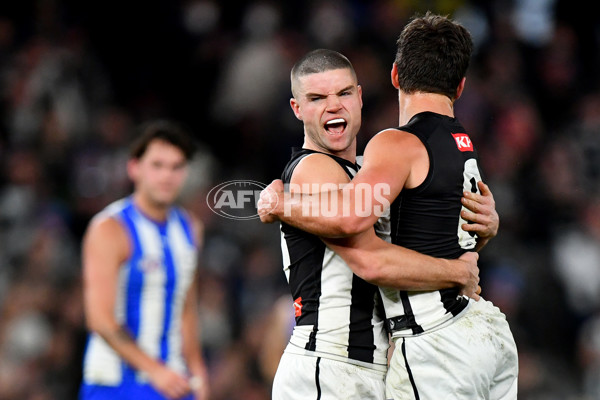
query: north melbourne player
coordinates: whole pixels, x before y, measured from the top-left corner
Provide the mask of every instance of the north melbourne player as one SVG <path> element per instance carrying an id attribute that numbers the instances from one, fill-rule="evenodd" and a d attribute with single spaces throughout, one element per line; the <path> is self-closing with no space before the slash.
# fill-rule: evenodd
<path id="1" fill-rule="evenodd" d="M 170 122 L 156 121 L 144 126 L 132 149 L 127 169 L 135 187 L 133 194 L 110 205 L 92 219 L 84 236 L 82 253 L 83 261 L 85 316 L 90 333 L 84 359 L 83 380 L 80 395 L 80 400 L 152 400 L 171 399 L 208 400 L 208 384 L 205 365 L 200 354 L 196 304 L 197 253 L 202 240 L 201 223 L 185 210 L 174 204 L 185 182 L 188 161 L 193 155 L 193 143 L 182 130 Z"/>

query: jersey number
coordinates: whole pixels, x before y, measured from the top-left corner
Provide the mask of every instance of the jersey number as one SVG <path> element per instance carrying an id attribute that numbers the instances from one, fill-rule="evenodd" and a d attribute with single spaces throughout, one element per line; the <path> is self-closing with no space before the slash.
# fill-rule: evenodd
<path id="1" fill-rule="evenodd" d="M 469 191 L 473 193 L 478 193 L 479 191 L 477 186 L 477 182 L 481 181 L 480 172 L 475 159 L 471 158 L 465 162 L 463 176 L 463 191 Z M 462 229 L 462 225 L 466 223 L 472 223 L 465 220 L 459 215 L 459 219 L 457 231 L 460 247 L 464 249 L 473 249 L 476 244 L 476 234 L 472 232 L 468 232 Z M 462 206 L 461 211 L 465 208 Z"/>

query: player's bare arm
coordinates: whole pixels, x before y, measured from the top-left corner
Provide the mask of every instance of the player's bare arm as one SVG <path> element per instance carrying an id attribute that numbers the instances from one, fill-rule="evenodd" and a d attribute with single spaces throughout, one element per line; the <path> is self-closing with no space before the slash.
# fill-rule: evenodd
<path id="1" fill-rule="evenodd" d="M 356 234 L 371 228 L 381 214 L 393 201 L 398 195 L 410 176 L 413 163 L 412 157 L 419 155 L 427 159 L 427 152 L 419 140 L 413 135 L 389 130 L 380 133 L 370 140 L 364 154 L 364 163 L 360 170 L 349 185 L 340 190 L 332 192 L 330 196 L 324 197 L 319 195 L 285 198 L 285 209 L 282 200 L 270 213 L 282 221 L 306 231 L 324 237 L 342 237 Z M 335 215 L 321 219 L 320 207 L 326 206 L 331 210 L 338 211 Z M 357 201 L 365 202 L 360 206 L 370 211 L 364 215 L 357 215 Z M 309 203 L 315 212 L 308 214 L 302 211 L 308 208 Z M 319 204 L 322 199 L 331 204 Z M 366 187 L 372 190 L 362 190 Z M 337 203 L 337 208 L 331 205 Z"/>
<path id="2" fill-rule="evenodd" d="M 431 257 L 387 242 L 378 237 L 372 229 L 349 237 L 323 239 L 327 246 L 340 255 L 356 275 L 373 284 L 383 287 L 389 287 L 404 290 L 435 290 L 456 287 L 461 288 L 460 293 L 479 301 L 480 286 L 479 270 L 477 263 L 479 257 L 476 252 L 467 252 L 458 259 L 450 260 Z"/>
<path id="3" fill-rule="evenodd" d="M 169 398 L 176 398 L 185 395 L 190 389 L 186 379 L 168 368 L 161 363 L 142 351 L 124 328 L 115 319 L 114 312 L 119 270 L 124 261 L 128 258 L 130 253 L 129 240 L 122 226 L 114 218 L 104 218 L 93 221 L 84 236 L 82 252 L 84 285 L 84 305 L 88 329 L 97 333 L 128 363 L 134 368 L 147 373 L 154 387 Z"/>
<path id="4" fill-rule="evenodd" d="M 186 295 L 182 317 L 182 352 L 191 375 L 189 382 L 191 388 L 195 395 L 195 400 L 204 400 L 209 398 L 209 391 L 207 370 L 201 353 L 200 344 L 200 336 L 198 320 L 197 294 L 198 282 L 198 272 L 196 272 Z M 192 217 L 195 240 L 199 249 L 202 247 L 204 230 L 201 222 L 193 216 Z"/>
<path id="5" fill-rule="evenodd" d="M 466 295 L 478 299 L 477 293 L 479 278 L 479 270 L 477 266 L 477 254 L 470 253 L 459 260 L 450 260 L 435 258 L 387 242 L 377 237 L 372 226 L 354 237 L 349 237 L 331 240 L 322 238 L 334 251 L 338 251 L 346 261 L 351 260 L 349 266 L 357 275 L 373 284 L 407 290 L 432 290 L 453 287 L 460 287 Z M 291 182 L 298 185 L 307 184 L 306 188 L 311 188 L 313 183 L 328 183 L 341 184 L 349 182 L 347 175 L 337 163 L 329 157 L 321 154 L 313 154 L 303 159 L 296 168 L 292 176 Z"/>

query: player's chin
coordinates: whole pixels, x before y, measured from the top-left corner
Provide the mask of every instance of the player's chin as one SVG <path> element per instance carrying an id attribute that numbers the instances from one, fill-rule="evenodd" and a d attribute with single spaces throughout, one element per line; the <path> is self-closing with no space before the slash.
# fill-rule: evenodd
<path id="1" fill-rule="evenodd" d="M 159 193 L 154 196 L 154 200 L 155 204 L 156 204 L 163 207 L 167 207 L 174 203 L 177 199 L 178 195 L 178 193 L 168 192 L 166 193 L 162 192 L 164 193 Z"/>
<path id="2" fill-rule="evenodd" d="M 352 143 L 348 136 L 341 136 L 335 139 L 331 137 L 329 141 L 328 139 L 328 148 L 333 151 L 339 152 L 348 149 Z"/>

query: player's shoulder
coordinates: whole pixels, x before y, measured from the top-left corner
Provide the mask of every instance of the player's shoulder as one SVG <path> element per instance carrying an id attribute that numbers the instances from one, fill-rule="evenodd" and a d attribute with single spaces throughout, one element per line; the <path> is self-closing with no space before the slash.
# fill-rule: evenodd
<path id="1" fill-rule="evenodd" d="M 291 183 L 301 184 L 304 183 L 339 183 L 348 181 L 348 175 L 340 164 L 332 157 L 323 153 L 314 153 L 304 156 L 294 170 L 292 176 Z"/>
<path id="2" fill-rule="evenodd" d="M 299 168 L 306 170 L 307 169 L 327 168 L 327 167 L 331 168 L 337 166 L 338 168 L 342 168 L 339 164 L 332 156 L 322 153 L 312 153 L 308 154 L 301 159 L 296 167 L 295 171 Z"/>
<path id="3" fill-rule="evenodd" d="M 87 237 L 91 234 L 95 236 L 118 237 L 125 234 L 125 229 L 121 219 L 121 212 L 126 209 L 131 200 L 127 198 L 122 198 L 111 203 L 91 218 L 88 224 L 86 232 Z"/>
<path id="4" fill-rule="evenodd" d="M 389 155 L 395 158 L 401 158 L 398 156 L 408 154 L 415 150 L 423 150 L 423 143 L 417 136 L 409 132 L 396 128 L 389 128 L 379 132 L 370 139 L 365 149 L 365 157 L 373 159 L 374 157 L 374 153 L 381 156 Z"/>
<path id="5" fill-rule="evenodd" d="M 84 257 L 115 257 L 121 262 L 127 259 L 131 253 L 131 242 L 126 231 L 125 227 L 116 215 L 101 212 L 92 218 L 83 237 L 82 245 Z"/>
<path id="6" fill-rule="evenodd" d="M 109 213 L 102 212 L 97 214 L 91 219 L 87 229 L 86 235 L 102 238 L 111 239 L 116 239 L 125 235 L 125 229 L 117 215 Z"/>
<path id="7" fill-rule="evenodd" d="M 100 213 L 92 218 L 87 228 L 82 241 L 84 254 L 93 255 L 97 256 L 102 255 L 106 256 L 111 255 L 116 255 L 121 261 L 127 259 L 130 253 L 130 241 L 124 226 L 114 215 L 104 213 Z"/>
<path id="8" fill-rule="evenodd" d="M 416 135 L 407 131 L 403 130 L 399 128 L 388 128 L 378 132 L 373 137 L 368 143 L 374 142 L 372 143 L 384 145 L 391 143 L 412 143 L 410 142 L 420 143 L 420 141 Z"/>

